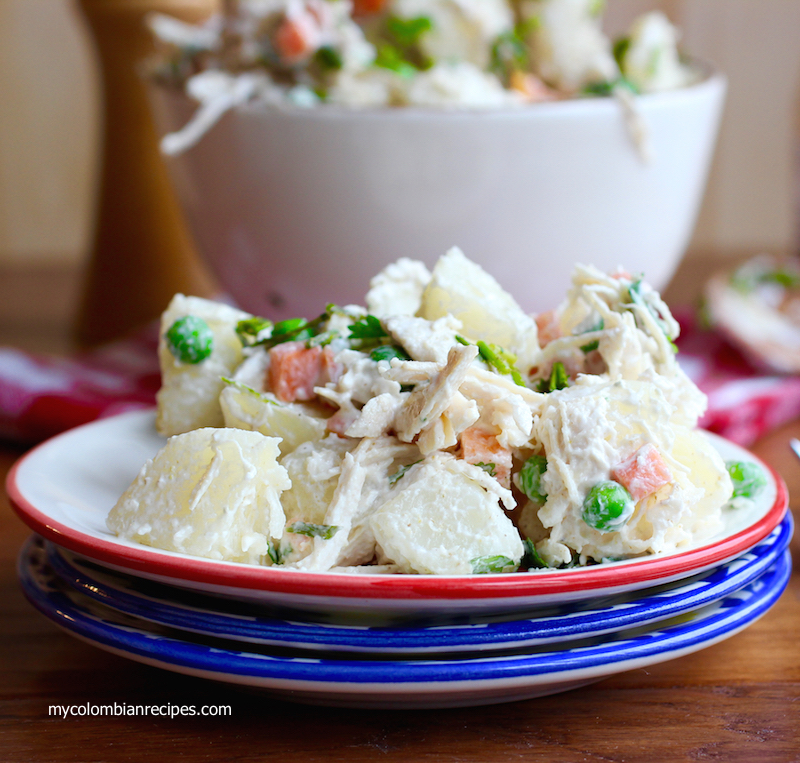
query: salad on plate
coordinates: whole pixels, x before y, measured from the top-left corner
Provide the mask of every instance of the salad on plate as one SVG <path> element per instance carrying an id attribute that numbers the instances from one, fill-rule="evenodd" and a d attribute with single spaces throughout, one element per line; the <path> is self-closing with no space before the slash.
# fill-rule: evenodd
<path id="1" fill-rule="evenodd" d="M 298 318 L 275 323 L 220 303 L 177 294 L 162 317 L 157 428 L 168 440 L 112 508 L 106 523 L 118 536 L 154 547 L 205 558 L 313 572 L 396 573 L 451 575 L 531 571 L 671 553 L 696 547 L 721 531 L 724 513 L 757 495 L 767 480 L 755 462 L 726 462 L 696 426 L 706 399 L 677 364 L 675 342 L 679 329 L 667 306 L 644 280 L 621 270 L 609 275 L 589 266 L 575 266 L 572 286 L 558 309 L 528 316 L 492 277 L 455 247 L 440 258 L 431 272 L 421 262 L 403 258 L 373 277 L 364 305 L 327 305 L 314 319 Z"/>

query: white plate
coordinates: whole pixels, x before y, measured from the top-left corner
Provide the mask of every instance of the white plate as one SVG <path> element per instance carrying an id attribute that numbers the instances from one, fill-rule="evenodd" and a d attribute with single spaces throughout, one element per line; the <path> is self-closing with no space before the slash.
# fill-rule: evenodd
<path id="1" fill-rule="evenodd" d="M 47 441 L 22 458 L 11 471 L 6 484 L 13 507 L 33 530 L 55 543 L 116 569 L 185 588 L 314 613 L 340 612 L 350 617 L 431 617 L 460 614 L 480 615 L 516 613 L 547 605 L 631 591 L 684 578 L 735 558 L 767 536 L 783 518 L 788 503 L 784 483 L 770 468 L 743 449 L 714 435 L 708 436 L 725 459 L 758 461 L 768 476 L 768 485 L 751 509 L 726 512 L 726 527 L 719 537 L 701 547 L 672 554 L 564 570 L 542 570 L 528 573 L 462 576 L 384 575 L 306 572 L 209 560 L 148 547 L 116 537 L 105 526 L 106 515 L 146 462 L 165 442 L 154 432 L 154 412 L 138 411 L 84 425 Z"/>
<path id="2" fill-rule="evenodd" d="M 748 586 L 721 601 L 652 628 L 629 629 L 594 640 L 571 642 L 569 648 L 555 646 L 532 648 L 521 654 L 473 659 L 416 660 L 342 659 L 283 656 L 237 643 L 190 637 L 122 614 L 100 605 L 66 586 L 49 567 L 42 547 L 30 543 L 20 556 L 18 568 L 24 593 L 37 609 L 69 633 L 115 654 L 173 671 L 229 683 L 257 687 L 298 702 L 361 707 L 451 707 L 507 702 L 565 691 L 616 673 L 656 664 L 703 649 L 736 634 L 764 614 L 783 593 L 791 571 L 791 557 L 788 551 L 765 573 Z"/>

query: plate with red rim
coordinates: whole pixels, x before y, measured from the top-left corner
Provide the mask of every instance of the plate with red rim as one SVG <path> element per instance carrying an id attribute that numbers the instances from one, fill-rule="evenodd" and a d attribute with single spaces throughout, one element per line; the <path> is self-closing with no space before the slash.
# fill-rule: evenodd
<path id="1" fill-rule="evenodd" d="M 673 553 L 561 570 L 541 570 L 521 573 L 456 576 L 317 573 L 204 559 L 156 549 L 116 537 L 105 526 L 105 518 L 117 499 L 165 441 L 154 430 L 154 411 L 136 411 L 86 424 L 46 441 L 21 458 L 8 474 L 7 487 L 13 507 L 26 524 L 48 540 L 110 568 L 176 586 L 303 613 L 308 618 L 343 617 L 351 621 L 424 620 L 457 617 L 520 616 L 539 607 L 638 590 L 682 579 L 740 556 L 768 535 L 784 517 L 789 499 L 782 479 L 768 466 L 741 447 L 712 434 L 707 435 L 724 459 L 756 461 L 767 474 L 768 486 L 747 509 L 724 509 L 725 530 L 707 544 Z"/>

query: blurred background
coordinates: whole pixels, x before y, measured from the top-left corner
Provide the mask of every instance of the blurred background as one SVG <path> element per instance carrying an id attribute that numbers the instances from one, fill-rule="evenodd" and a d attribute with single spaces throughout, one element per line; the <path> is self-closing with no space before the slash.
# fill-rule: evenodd
<path id="1" fill-rule="evenodd" d="M 0 318 L 7 340 L 13 340 L 15 327 L 22 331 L 38 320 L 57 321 L 62 332 L 68 331 L 91 238 L 96 193 L 101 110 L 98 65 L 79 8 L 70 0 L 0 0 L 0 281 L 17 284 L 0 303 Z M 717 64 L 729 77 L 729 89 L 721 135 L 703 208 L 687 257 L 733 258 L 763 250 L 778 252 L 794 251 L 798 245 L 798 187 L 800 183 L 800 91 L 800 0 L 608 0 L 607 25 L 612 32 L 624 29 L 634 16 L 659 7 L 683 30 L 684 49 Z M 32 300 L 25 295 L 33 285 L 42 299 Z M 47 316 L 42 314 L 42 303 L 47 304 Z"/>

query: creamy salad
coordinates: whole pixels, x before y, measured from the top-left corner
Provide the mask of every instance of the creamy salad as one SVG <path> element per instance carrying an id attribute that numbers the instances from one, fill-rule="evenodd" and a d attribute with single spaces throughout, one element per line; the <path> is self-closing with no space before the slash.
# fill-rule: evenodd
<path id="1" fill-rule="evenodd" d="M 566 567 L 672 552 L 696 546 L 723 529 L 723 513 L 754 496 L 767 483 L 758 466 L 751 462 L 726 464 L 696 427 L 706 400 L 675 361 L 678 326 L 664 302 L 639 276 L 578 265 L 569 294 L 555 311 L 528 316 L 488 273 L 453 248 L 430 271 L 421 262 L 401 258 L 373 278 L 363 306 L 330 304 L 315 318 L 273 322 L 218 303 L 177 294 L 163 316 L 159 354 L 164 382 L 158 396 L 157 429 L 169 439 L 111 510 L 107 526 L 121 537 L 163 549 L 209 558 L 315 572 L 468 574 Z"/>
<path id="2" fill-rule="evenodd" d="M 698 71 L 679 54 L 679 32 L 660 11 L 639 17 L 624 37 L 613 41 L 602 31 L 604 0 L 270 0 L 227 0 L 225 12 L 196 27 L 164 15 L 152 14 L 148 20 L 159 46 L 153 72 L 160 81 L 182 88 L 201 105 L 193 121 L 181 132 L 168 138 L 163 146 L 166 153 L 176 153 L 192 145 L 225 111 L 248 100 L 281 106 L 312 107 L 329 103 L 349 108 L 417 107 L 502 108 L 565 98 L 615 95 L 626 103 L 631 95 L 679 88 L 698 80 Z"/>

